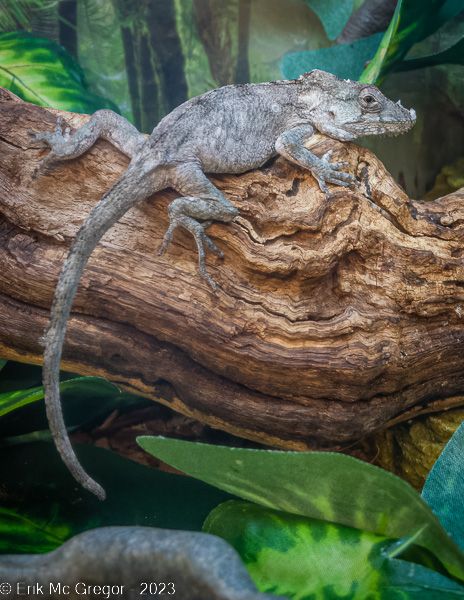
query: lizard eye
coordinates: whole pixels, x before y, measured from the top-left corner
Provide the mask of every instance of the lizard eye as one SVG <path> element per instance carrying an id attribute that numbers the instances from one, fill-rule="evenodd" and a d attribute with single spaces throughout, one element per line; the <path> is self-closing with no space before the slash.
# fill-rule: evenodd
<path id="1" fill-rule="evenodd" d="M 362 108 L 369 112 L 376 112 L 380 110 L 380 104 L 374 95 L 370 93 L 365 93 L 360 95 L 359 99 L 360 105 L 361 103 Z"/>

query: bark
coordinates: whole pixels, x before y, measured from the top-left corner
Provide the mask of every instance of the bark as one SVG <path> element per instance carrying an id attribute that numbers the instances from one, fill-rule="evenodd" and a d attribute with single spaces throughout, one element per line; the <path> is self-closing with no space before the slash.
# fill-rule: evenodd
<path id="1" fill-rule="evenodd" d="M 73 308 L 62 367 L 74 372 L 99 375 L 219 429 L 266 444 L 290 448 L 340 448 L 392 423 L 429 411 L 462 404 L 464 388 L 464 189 L 429 203 L 409 199 L 372 153 L 353 144 L 343 144 L 317 135 L 310 144 L 317 155 L 333 148 L 335 160 L 346 160 L 360 181 L 356 191 L 334 188 L 331 199 L 324 198 L 311 175 L 280 158 L 258 170 L 238 176 L 226 175 L 213 179 L 240 210 L 241 216 L 232 225 L 214 224 L 208 231 L 225 253 L 224 261 L 209 256 L 208 269 L 222 287 L 216 294 L 197 276 L 195 243 L 187 233 L 179 230 L 166 256 L 156 256 L 167 225 L 167 204 L 176 196 L 170 189 L 133 208 L 103 239 L 89 262 Z M 0 106 L 0 298 L 0 356 L 28 362 L 41 362 L 42 350 L 39 339 L 45 328 L 58 273 L 69 246 L 86 214 L 127 166 L 127 159 L 105 142 L 99 142 L 83 157 L 60 165 L 34 181 L 30 175 L 45 152 L 26 133 L 54 128 L 56 112 L 16 101 L 5 91 Z M 86 120 L 86 115 L 63 114 L 74 128 Z"/>

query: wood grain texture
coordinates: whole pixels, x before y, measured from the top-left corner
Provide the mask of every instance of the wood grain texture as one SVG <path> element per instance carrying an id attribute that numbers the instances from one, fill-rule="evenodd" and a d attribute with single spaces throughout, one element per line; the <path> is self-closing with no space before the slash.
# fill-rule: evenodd
<path id="1" fill-rule="evenodd" d="M 241 211 L 236 224 L 215 224 L 208 230 L 225 255 L 224 261 L 209 255 L 207 268 L 222 288 L 215 294 L 197 274 L 195 244 L 188 233 L 179 231 L 165 256 L 156 255 L 167 226 L 167 205 L 177 195 L 169 189 L 131 209 L 105 236 L 90 260 L 75 301 L 62 366 L 75 372 L 100 375 L 220 429 L 275 446 L 299 449 L 319 447 L 339 448 L 391 423 L 464 394 L 464 189 L 428 203 L 408 199 L 375 156 L 366 149 L 316 136 L 310 145 L 317 155 L 334 148 L 334 160 L 347 160 L 360 185 L 352 191 L 334 187 L 329 201 L 321 194 L 311 175 L 279 158 L 259 170 L 239 176 L 222 176 L 213 180 Z M 5 91 L 0 96 L 0 355 L 19 360 L 41 362 L 40 339 L 44 330 L 59 271 L 74 236 L 91 208 L 124 170 L 128 160 L 103 140 L 80 159 L 60 164 L 35 180 L 30 176 L 47 151 L 26 132 L 53 129 L 57 112 L 24 103 Z M 76 127 L 89 117 L 60 112 L 71 126 Z"/>

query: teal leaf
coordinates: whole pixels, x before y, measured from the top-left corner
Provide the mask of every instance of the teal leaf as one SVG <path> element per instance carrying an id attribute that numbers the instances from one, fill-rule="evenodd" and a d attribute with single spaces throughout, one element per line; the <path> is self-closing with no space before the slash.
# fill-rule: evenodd
<path id="1" fill-rule="evenodd" d="M 164 472 L 141 465 L 100 448 L 89 446 L 76 446 L 77 453 L 84 466 L 104 487 L 107 492 L 107 501 L 101 502 L 77 485 L 61 460 L 53 444 L 40 442 L 2 448 L 2 459 L 0 463 L 1 498 L 0 521 L 0 553 L 44 552 L 50 550 L 76 534 L 96 527 L 118 525 L 135 525 L 200 531 L 205 518 L 214 507 L 230 498 L 227 494 L 193 479 Z"/>
<path id="2" fill-rule="evenodd" d="M 342 44 L 316 50 L 291 53 L 286 54 L 282 59 L 281 64 L 281 69 L 284 77 L 290 79 L 294 79 L 298 77 L 302 74 L 316 68 L 330 72 L 341 78 L 357 80 L 360 76 L 366 63 L 374 54 L 382 38 L 382 34 L 380 33 L 361 39 L 349 44 Z"/>
<path id="3" fill-rule="evenodd" d="M 110 108 L 117 111 L 117 107 L 109 100 L 100 97 L 94 94 L 89 90 L 82 70 L 76 61 L 59 45 L 49 39 L 36 37 L 30 33 L 24 31 L 0 34 L 0 86 L 5 87 L 26 101 L 43 106 L 48 106 L 64 110 L 82 113 L 92 113 L 101 108 Z"/>
<path id="4" fill-rule="evenodd" d="M 437 516 L 445 529 L 460 547 L 464 549 L 464 426 L 464 422 L 454 433 L 431 470 L 427 478 L 422 491 L 422 496 Z"/>
<path id="5" fill-rule="evenodd" d="M 392 559 L 384 563 L 384 576 L 381 587 L 383 593 L 382 598 L 388 599 L 392 598 L 404 598 L 408 600 L 451 600 L 464 599 L 464 587 L 441 574 L 422 565 L 399 559 Z"/>
<path id="6" fill-rule="evenodd" d="M 353 10 L 354 0 L 304 0 L 307 5 L 315 12 L 320 20 L 329 39 L 333 40 L 340 35 L 350 16 Z"/>
<path id="7" fill-rule="evenodd" d="M 0 359 L 0 371 L 4 368 L 8 361 L 4 359 Z"/>
<path id="8" fill-rule="evenodd" d="M 431 510 L 412 487 L 402 480 L 386 471 L 343 454 L 314 452 L 292 452 L 231 448 L 156 437 L 143 436 L 136 439 L 140 446 L 159 459 L 190 475 L 235 495 L 266 507 L 340 524 L 393 538 L 416 536 L 415 543 L 427 549 L 438 557 L 452 575 L 464 580 L 464 556 L 444 530 Z"/>

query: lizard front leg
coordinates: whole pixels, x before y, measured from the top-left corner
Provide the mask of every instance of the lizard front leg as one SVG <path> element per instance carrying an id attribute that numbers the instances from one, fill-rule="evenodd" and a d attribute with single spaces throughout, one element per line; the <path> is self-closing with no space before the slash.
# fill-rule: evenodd
<path id="1" fill-rule="evenodd" d="M 68 160 L 78 157 L 84 153 L 100 138 L 106 139 L 122 152 L 132 158 L 142 146 L 145 141 L 145 136 L 123 117 L 112 111 L 107 109 L 96 111 L 84 125 L 71 134 L 68 126 L 63 131 L 64 121 L 62 117 L 57 118 L 56 126 L 54 132 L 29 132 L 36 141 L 42 141 L 50 147 L 51 151 L 39 164 L 36 174 L 45 169 L 53 163 L 60 160 Z"/>
<path id="2" fill-rule="evenodd" d="M 275 146 L 276 151 L 290 161 L 304 168 L 309 170 L 316 179 L 322 192 L 329 194 L 327 183 L 331 183 L 342 186 L 348 187 L 354 184 L 355 180 L 354 176 L 346 172 L 341 171 L 341 168 L 348 164 L 345 162 L 337 162 L 331 163 L 329 160 L 333 151 L 328 151 L 320 159 L 303 145 L 314 133 L 314 128 L 309 124 L 296 127 L 288 130 L 281 134 L 277 140 Z"/>
<path id="3" fill-rule="evenodd" d="M 185 195 L 172 201 L 168 208 L 170 224 L 159 251 L 160 256 L 165 252 L 177 227 L 182 227 L 191 233 L 195 240 L 198 251 L 199 270 L 200 274 L 213 289 L 217 289 L 217 284 L 207 272 L 205 260 L 207 248 L 222 258 L 222 252 L 206 234 L 205 230 L 213 221 L 230 222 L 240 213 L 230 202 L 206 177 L 197 164 L 184 164 L 175 174 L 171 184 L 174 188 Z"/>

